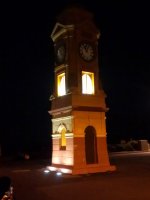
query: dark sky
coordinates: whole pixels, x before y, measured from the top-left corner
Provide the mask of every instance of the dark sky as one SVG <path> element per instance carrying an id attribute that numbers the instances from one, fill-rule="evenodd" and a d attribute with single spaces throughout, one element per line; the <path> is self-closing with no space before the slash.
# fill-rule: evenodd
<path id="1" fill-rule="evenodd" d="M 5 152 L 8 148 L 14 151 L 22 151 L 34 149 L 36 150 L 49 146 L 51 127 L 50 117 L 47 112 L 50 108 L 49 97 L 52 92 L 53 84 L 53 73 L 54 61 L 53 44 L 51 40 L 50 35 L 55 24 L 57 15 L 71 2 L 79 3 L 77 1 L 61 0 L 61 2 L 54 2 L 50 2 L 22 3 L 8 2 L 1 4 L 0 25 L 0 64 L 2 73 L 1 86 L 1 123 L 0 142 Z M 80 4 L 94 14 L 95 23 L 96 23 L 101 32 L 101 37 L 99 41 L 99 62 L 103 87 L 107 95 L 106 103 L 110 110 L 107 114 L 107 131 L 109 139 L 118 138 L 131 138 L 150 139 L 150 69 L 150 53 L 149 6 L 142 1 L 138 3 L 137 1 L 98 1 L 90 1 L 79 0 Z"/>

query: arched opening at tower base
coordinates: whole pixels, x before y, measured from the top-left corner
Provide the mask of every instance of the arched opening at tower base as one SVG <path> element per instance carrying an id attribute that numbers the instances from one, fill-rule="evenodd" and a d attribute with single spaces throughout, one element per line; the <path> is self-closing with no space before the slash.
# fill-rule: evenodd
<path id="1" fill-rule="evenodd" d="M 96 132 L 94 128 L 95 127 L 89 126 L 85 129 L 85 150 L 86 160 L 86 164 L 93 164 L 98 162 L 97 149 L 97 143 Z"/>

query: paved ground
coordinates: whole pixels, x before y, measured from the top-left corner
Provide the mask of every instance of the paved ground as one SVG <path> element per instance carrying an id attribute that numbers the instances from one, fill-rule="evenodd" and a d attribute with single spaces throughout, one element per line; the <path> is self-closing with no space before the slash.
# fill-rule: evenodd
<path id="1" fill-rule="evenodd" d="M 112 173 L 103 173 L 91 175 L 81 176 L 71 176 L 65 175 L 61 177 L 57 177 L 54 173 L 48 174 L 44 174 L 44 169 L 45 163 L 42 161 L 38 162 L 30 161 L 26 163 L 22 162 L 14 164 L 8 163 L 10 164 L 4 167 L 1 164 L 0 175 L 7 175 L 11 177 L 13 181 L 15 189 L 16 195 L 16 200 L 65 200 L 80 200 L 82 199 L 91 200 L 150 200 L 150 153 L 139 153 L 129 154 L 127 153 L 121 154 L 111 154 L 110 159 L 111 163 L 117 165 L 117 171 Z"/>

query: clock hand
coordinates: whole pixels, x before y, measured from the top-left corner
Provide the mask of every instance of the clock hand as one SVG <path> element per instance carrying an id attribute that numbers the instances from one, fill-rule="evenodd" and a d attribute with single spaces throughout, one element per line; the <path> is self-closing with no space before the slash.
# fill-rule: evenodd
<path id="1" fill-rule="evenodd" d="M 87 56 L 87 52 L 85 48 L 83 48 L 83 54 Z"/>

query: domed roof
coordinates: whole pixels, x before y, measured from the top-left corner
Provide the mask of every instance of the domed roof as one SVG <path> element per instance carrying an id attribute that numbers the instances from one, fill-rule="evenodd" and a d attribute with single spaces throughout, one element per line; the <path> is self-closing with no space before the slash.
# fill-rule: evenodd
<path id="1" fill-rule="evenodd" d="M 79 24 L 83 22 L 88 20 L 92 20 L 93 16 L 90 12 L 86 10 L 82 7 L 78 5 L 73 5 L 68 7 L 58 16 L 57 21 L 62 24 L 64 25 Z"/>

